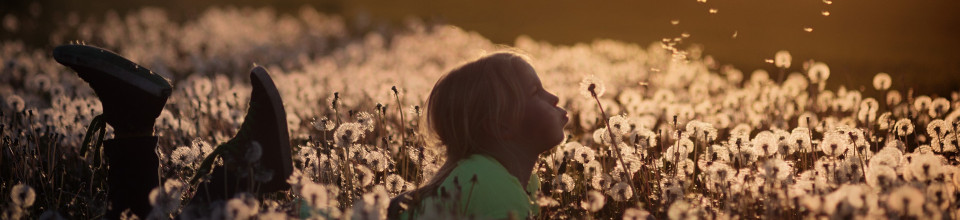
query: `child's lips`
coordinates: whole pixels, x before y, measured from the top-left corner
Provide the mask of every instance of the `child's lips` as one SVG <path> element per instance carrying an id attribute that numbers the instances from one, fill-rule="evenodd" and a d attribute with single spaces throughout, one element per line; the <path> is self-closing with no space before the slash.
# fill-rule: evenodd
<path id="1" fill-rule="evenodd" d="M 560 109 L 561 113 L 562 124 L 565 125 L 569 120 L 568 112 L 562 109 Z"/>

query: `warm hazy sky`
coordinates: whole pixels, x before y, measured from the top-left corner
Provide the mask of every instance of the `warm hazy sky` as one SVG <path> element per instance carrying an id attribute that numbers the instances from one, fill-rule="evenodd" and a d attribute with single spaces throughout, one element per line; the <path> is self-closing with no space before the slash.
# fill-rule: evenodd
<path id="1" fill-rule="evenodd" d="M 918 88 L 925 93 L 960 89 L 960 0 L 833 0 L 832 5 L 820 0 L 708 0 L 702 3 L 695 0 L 278 0 L 270 1 L 248 0 L 178 0 L 160 1 L 134 0 L 103 0 L 98 4 L 89 4 L 84 1 L 67 0 L 63 1 L 41 0 L 47 19 L 62 18 L 63 11 L 78 10 L 85 13 L 101 15 L 112 8 L 121 11 L 146 5 L 166 7 L 173 18 L 188 19 L 212 4 L 232 4 L 275 7 L 282 11 L 294 11 L 304 4 L 310 4 L 323 11 L 342 14 L 352 20 L 363 14 L 373 22 L 398 22 L 409 16 L 438 20 L 477 32 L 498 43 L 510 44 L 521 34 L 558 44 L 569 44 L 605 38 L 639 43 L 644 46 L 665 37 L 675 37 L 684 32 L 691 34 L 685 43 L 698 43 L 705 46 L 705 53 L 712 55 L 722 63 L 733 64 L 746 72 L 759 68 L 772 69 L 772 65 L 762 62 L 779 50 L 790 50 L 795 60 L 816 59 L 828 63 L 834 74 L 832 82 L 849 84 L 854 88 L 871 83 L 869 79 L 877 72 L 888 72 L 896 79 L 894 86 L 903 85 Z M 23 12 L 30 1 L 13 1 L 0 2 L 0 13 Z M 679 25 L 671 25 L 670 20 L 679 20 Z M 804 32 L 805 27 L 813 28 L 813 32 Z M 716 9 L 716 14 L 709 13 L 711 8 Z M 821 15 L 825 10 L 830 16 Z"/>
<path id="2" fill-rule="evenodd" d="M 573 0 L 546 0 L 524 1 L 490 0 L 437 1 L 433 0 L 398 1 L 361 0 L 348 3 L 344 9 L 349 13 L 365 12 L 377 19 L 395 19 L 410 14 L 440 18 L 450 23 L 478 32 L 499 43 L 510 43 L 521 33 L 537 39 L 566 44 L 589 41 L 599 38 L 608 38 L 639 43 L 645 46 L 664 37 L 675 37 L 684 32 L 691 34 L 687 42 L 705 45 L 706 52 L 722 62 L 735 64 L 746 72 L 759 68 L 772 68 L 762 61 L 781 49 L 791 51 L 795 59 L 815 59 L 827 62 L 835 74 L 835 82 L 851 82 L 857 85 L 868 85 L 874 73 L 885 71 L 906 84 L 925 84 L 926 88 L 957 89 L 960 79 L 960 1 L 946 0 L 835 0 L 830 4 L 817 0 L 709 0 L 704 3 L 693 0 L 614 0 L 593 1 Z M 670 20 L 679 20 L 679 25 L 672 25 Z M 804 32 L 805 27 L 811 27 L 813 32 Z M 711 8 L 716 9 L 716 14 L 709 13 Z"/>

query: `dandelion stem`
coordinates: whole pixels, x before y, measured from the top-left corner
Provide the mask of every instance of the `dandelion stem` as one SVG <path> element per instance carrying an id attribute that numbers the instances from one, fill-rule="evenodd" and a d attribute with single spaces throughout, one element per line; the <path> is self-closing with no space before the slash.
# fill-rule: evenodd
<path id="1" fill-rule="evenodd" d="M 610 139 L 611 149 L 615 154 L 620 163 L 623 167 L 624 171 L 628 178 L 630 185 L 631 190 L 634 192 L 639 193 L 635 188 L 635 184 L 633 178 L 633 176 L 623 159 L 620 151 L 616 149 L 616 137 L 611 129 L 604 110 L 602 105 L 599 100 L 594 88 L 595 86 L 591 85 L 590 90 L 592 96 L 596 102 L 601 112 L 601 116 L 607 129 L 608 134 L 610 135 Z"/>
<path id="2" fill-rule="evenodd" d="M 396 99 L 398 111 L 401 121 L 400 120 L 401 132 L 401 147 L 405 147 L 407 143 L 405 137 L 406 130 L 405 127 L 406 122 L 404 116 L 401 99 L 400 101 L 399 96 L 399 94 L 398 89 L 394 86 L 391 88 L 394 93 Z"/>

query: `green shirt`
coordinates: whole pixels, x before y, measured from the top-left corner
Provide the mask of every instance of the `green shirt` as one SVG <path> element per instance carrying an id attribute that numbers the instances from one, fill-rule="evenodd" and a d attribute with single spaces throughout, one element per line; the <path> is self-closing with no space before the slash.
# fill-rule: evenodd
<path id="1" fill-rule="evenodd" d="M 444 180 L 441 185 L 449 192 L 455 192 L 459 188 L 459 201 L 443 201 L 436 197 L 425 198 L 421 205 L 423 212 L 416 211 L 414 215 L 424 217 L 436 214 L 439 206 L 449 210 L 453 205 L 457 205 L 459 216 L 472 216 L 478 219 L 507 219 L 512 215 L 519 219 L 525 219 L 532 215 L 537 215 L 539 210 L 534 199 L 539 188 L 539 179 L 536 173 L 532 174 L 525 188 L 520 184 L 518 179 L 509 173 L 507 169 L 495 159 L 487 155 L 475 154 L 459 162 L 457 166 Z M 409 213 L 401 213 L 401 219 L 407 219 Z M 470 180 L 476 175 L 476 183 Z M 454 182 L 455 176 L 458 181 L 459 187 Z M 437 195 L 441 194 L 438 187 Z M 434 216 L 432 217 L 441 217 L 445 215 Z"/>

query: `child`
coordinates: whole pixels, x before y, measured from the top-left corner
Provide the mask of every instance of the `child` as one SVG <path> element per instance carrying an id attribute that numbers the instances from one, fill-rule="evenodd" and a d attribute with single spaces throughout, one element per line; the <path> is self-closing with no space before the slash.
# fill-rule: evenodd
<path id="1" fill-rule="evenodd" d="M 544 89 L 534 69 L 522 56 L 512 53 L 496 53 L 460 66 L 440 78 L 430 94 L 427 105 L 427 124 L 446 149 L 447 160 L 432 180 L 417 190 L 403 194 L 391 201 L 388 217 L 392 219 L 475 217 L 483 219 L 529 218 L 537 214 L 538 210 L 533 198 L 539 186 L 539 179 L 532 172 L 539 155 L 559 144 L 564 138 L 563 127 L 568 120 L 564 110 L 556 106 L 559 101 L 558 97 Z"/>
<path id="2" fill-rule="evenodd" d="M 128 209 L 134 214 L 144 219 L 162 216 L 151 216 L 151 206 L 148 199 L 151 190 L 159 185 L 158 168 L 159 161 L 155 152 L 158 141 L 153 129 L 155 121 L 161 112 L 172 89 L 167 80 L 145 68 L 105 49 L 82 45 L 62 45 L 54 49 L 53 54 L 56 61 L 76 71 L 79 76 L 90 85 L 102 103 L 103 114 L 94 118 L 90 130 L 95 131 L 103 129 L 104 122 L 114 128 L 114 139 L 103 142 L 108 166 L 108 198 L 110 202 L 107 211 L 106 219 L 119 219 L 122 212 Z M 256 66 L 250 73 L 252 88 L 248 112 L 240 129 L 234 138 L 216 148 L 201 166 L 196 179 L 205 179 L 217 157 L 223 158 L 224 162 L 232 167 L 228 172 L 222 165 L 213 169 L 209 183 L 200 184 L 194 200 L 218 200 L 228 198 L 238 192 L 256 188 L 261 192 L 281 191 L 289 188 L 286 178 L 292 173 L 292 161 L 285 112 L 277 89 L 265 69 Z M 241 165 L 244 173 L 252 169 L 263 172 L 256 182 L 237 174 L 237 164 Z M 255 157 L 243 154 L 251 147 L 261 147 L 262 154 Z"/>

